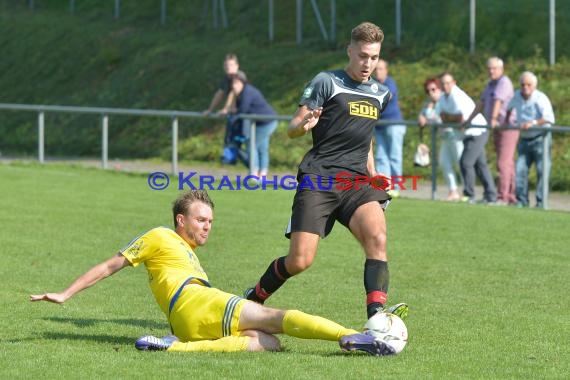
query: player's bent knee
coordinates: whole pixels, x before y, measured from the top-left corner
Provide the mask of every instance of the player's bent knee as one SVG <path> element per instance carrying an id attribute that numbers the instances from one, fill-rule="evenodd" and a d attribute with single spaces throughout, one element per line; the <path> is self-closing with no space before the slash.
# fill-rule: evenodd
<path id="1" fill-rule="evenodd" d="M 293 275 L 301 272 L 307 269 L 311 266 L 312 262 L 312 259 L 304 257 L 298 257 L 293 259 L 292 259 L 287 266 L 287 271 L 288 269 L 289 274 Z"/>
<path id="2" fill-rule="evenodd" d="M 378 249 L 385 250 L 387 242 L 387 238 L 386 234 L 382 232 L 383 233 L 378 233 L 374 236 L 371 239 L 372 242 Z"/>
<path id="3" fill-rule="evenodd" d="M 373 259 L 387 261 L 387 257 L 386 244 L 387 241 L 385 233 L 379 233 L 364 239 L 360 242 L 364 248 L 367 259 Z"/>
<path id="4" fill-rule="evenodd" d="M 285 265 L 287 270 L 290 275 L 295 275 L 309 268 L 313 264 L 314 255 L 310 254 L 289 254 L 285 260 Z"/>
<path id="5" fill-rule="evenodd" d="M 259 331 L 253 330 L 249 330 L 246 335 L 250 337 L 250 340 L 248 346 L 248 351 L 281 351 L 281 346 L 280 341 L 273 335 L 269 334 Z"/>

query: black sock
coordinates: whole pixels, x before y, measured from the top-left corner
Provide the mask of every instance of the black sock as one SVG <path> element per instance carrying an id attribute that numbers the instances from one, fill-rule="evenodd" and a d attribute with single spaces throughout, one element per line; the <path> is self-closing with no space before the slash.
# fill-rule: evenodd
<path id="1" fill-rule="evenodd" d="M 384 307 L 387 299 L 389 280 L 389 275 L 388 264 L 386 261 L 371 259 L 366 259 L 364 269 L 364 285 L 367 297 L 366 303 L 368 319 L 375 314 L 380 308 Z"/>
<path id="2" fill-rule="evenodd" d="M 268 267 L 265 273 L 261 276 L 260 280 L 256 285 L 253 292 L 247 295 L 248 299 L 255 301 L 259 303 L 264 303 L 264 301 L 282 286 L 291 276 L 287 271 L 285 267 L 285 257 L 280 257 L 272 262 Z"/>

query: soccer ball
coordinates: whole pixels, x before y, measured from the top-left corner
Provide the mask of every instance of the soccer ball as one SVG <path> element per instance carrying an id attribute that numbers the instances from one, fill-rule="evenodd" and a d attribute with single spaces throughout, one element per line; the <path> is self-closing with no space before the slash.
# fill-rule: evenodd
<path id="1" fill-rule="evenodd" d="M 404 348 L 407 342 L 408 336 L 407 328 L 401 318 L 391 313 L 382 312 L 374 315 L 367 321 L 364 327 L 364 334 L 371 335 L 377 339 L 383 341 L 391 346 L 395 349 L 396 353 L 400 353 Z"/>

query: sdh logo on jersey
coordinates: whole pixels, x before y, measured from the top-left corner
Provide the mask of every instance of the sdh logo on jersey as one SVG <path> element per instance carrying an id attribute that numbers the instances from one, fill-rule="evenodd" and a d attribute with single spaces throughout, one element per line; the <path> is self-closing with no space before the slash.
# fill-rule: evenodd
<path id="1" fill-rule="evenodd" d="M 376 120 L 378 119 L 378 108 L 372 104 L 366 101 L 357 101 L 348 103 L 349 107 L 349 114 L 352 116 L 356 116 L 368 118 Z"/>

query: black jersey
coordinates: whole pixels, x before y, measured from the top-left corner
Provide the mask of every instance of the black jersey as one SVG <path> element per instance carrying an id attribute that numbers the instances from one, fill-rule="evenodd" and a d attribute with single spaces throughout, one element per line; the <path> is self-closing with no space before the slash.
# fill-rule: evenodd
<path id="1" fill-rule="evenodd" d="M 299 166 L 299 172 L 305 174 L 314 174 L 326 176 L 334 176 L 341 172 L 346 172 L 356 175 L 368 175 L 367 166 L 367 161 L 375 126 L 381 114 L 391 97 L 389 89 L 373 78 L 363 83 L 353 81 L 344 70 L 320 72 L 306 87 L 299 103 L 313 109 L 323 106 L 323 111 L 317 124 L 311 131 L 313 140 L 313 147 L 307 152 Z"/>

